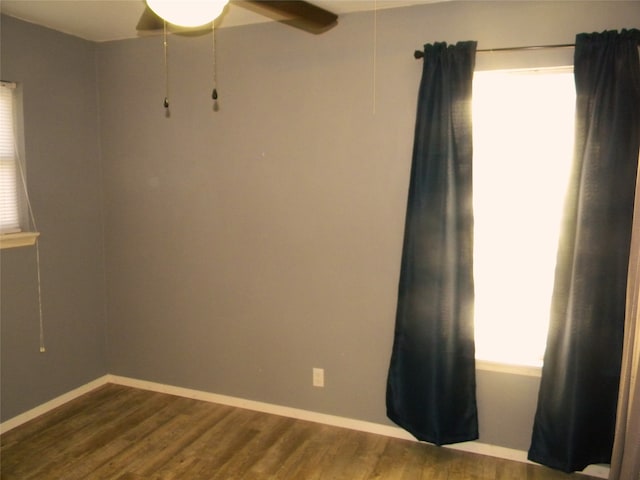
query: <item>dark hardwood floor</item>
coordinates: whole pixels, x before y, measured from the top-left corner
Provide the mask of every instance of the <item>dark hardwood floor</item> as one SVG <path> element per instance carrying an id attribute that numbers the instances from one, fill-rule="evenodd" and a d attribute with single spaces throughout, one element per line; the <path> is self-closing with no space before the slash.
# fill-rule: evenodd
<path id="1" fill-rule="evenodd" d="M 564 479 L 585 480 L 592 477 L 568 475 L 535 465 L 507 461 L 433 446 L 194 400 L 110 384 L 102 387 L 2 435 L 0 451 L 0 478 L 4 480 L 95 480 L 215 480 L 268 480 L 285 479 L 308 480 L 349 480 L 372 479 L 407 480 L 559 480 Z"/>

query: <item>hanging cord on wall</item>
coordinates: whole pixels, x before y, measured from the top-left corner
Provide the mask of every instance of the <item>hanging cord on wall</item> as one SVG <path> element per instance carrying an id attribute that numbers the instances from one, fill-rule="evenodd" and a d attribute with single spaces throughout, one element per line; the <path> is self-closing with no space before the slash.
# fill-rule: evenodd
<path id="1" fill-rule="evenodd" d="M 169 108 L 169 79 L 168 56 L 168 48 L 167 27 L 167 23 L 165 20 L 163 23 L 163 43 L 164 65 L 165 87 L 165 95 L 163 105 L 165 109 L 165 113 L 167 117 L 170 115 Z"/>
<path id="2" fill-rule="evenodd" d="M 213 78 L 212 76 L 213 83 L 213 87 L 211 97 L 213 101 L 213 110 L 218 112 L 219 108 L 218 102 L 217 79 L 217 62 L 216 39 L 216 28 L 212 24 L 212 56 Z"/>
<path id="3" fill-rule="evenodd" d="M 39 351 L 42 353 L 46 352 L 44 329 L 44 323 L 42 303 L 41 272 L 40 262 L 39 241 L 37 237 L 35 243 L 36 256 L 37 278 L 38 307 L 39 321 Z M 16 161 L 21 183 L 26 200 L 26 204 L 31 225 L 34 232 L 38 232 L 38 230 L 28 192 L 26 178 L 22 162 L 18 154 L 18 149 L 14 142 L 14 150 L 16 153 Z"/>
<path id="4" fill-rule="evenodd" d="M 376 113 L 376 94 L 377 60 L 377 0 L 374 0 L 374 11 L 373 40 L 373 58 L 372 87 L 373 91 L 372 106 L 372 112 L 374 116 Z"/>
<path id="5" fill-rule="evenodd" d="M 40 353 L 45 353 L 46 351 L 44 333 L 44 325 L 42 305 L 41 275 L 40 261 L 39 242 L 36 238 L 35 246 L 36 252 L 37 274 L 38 301 L 39 317 L 39 349 Z"/>

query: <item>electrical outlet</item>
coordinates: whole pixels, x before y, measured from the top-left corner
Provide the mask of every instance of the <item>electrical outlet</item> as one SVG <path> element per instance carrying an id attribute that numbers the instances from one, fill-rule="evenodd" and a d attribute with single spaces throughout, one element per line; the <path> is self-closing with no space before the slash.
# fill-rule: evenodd
<path id="1" fill-rule="evenodd" d="M 313 386 L 316 387 L 324 387 L 324 369 L 320 368 L 313 368 Z"/>

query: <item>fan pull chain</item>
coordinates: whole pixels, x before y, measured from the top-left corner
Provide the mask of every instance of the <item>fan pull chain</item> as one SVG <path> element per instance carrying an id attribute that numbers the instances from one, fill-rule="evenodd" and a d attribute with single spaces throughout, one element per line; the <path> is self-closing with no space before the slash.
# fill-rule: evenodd
<path id="1" fill-rule="evenodd" d="M 168 114 L 169 102 L 169 80 L 168 57 L 168 52 L 167 29 L 167 23 L 165 20 L 163 23 L 163 42 L 164 64 L 165 88 L 165 97 L 163 103 L 165 109 Z"/>
<path id="2" fill-rule="evenodd" d="M 377 87 L 376 83 L 377 71 L 377 17 L 378 11 L 377 0 L 374 0 L 374 14 L 373 37 L 373 48 L 372 87 L 373 92 L 372 97 L 372 114 L 375 115 L 376 113 L 376 93 Z"/>
<path id="3" fill-rule="evenodd" d="M 217 111 L 219 107 L 218 106 L 217 75 L 217 71 L 216 38 L 216 31 L 215 26 L 212 26 L 212 53 L 213 81 L 213 87 L 211 97 L 214 102 L 213 109 L 214 107 L 214 111 Z"/>
<path id="4" fill-rule="evenodd" d="M 45 340 L 44 323 L 42 304 L 41 272 L 40 263 L 40 258 L 39 241 L 37 238 L 35 245 L 36 251 L 37 275 L 38 308 L 39 316 L 39 353 L 45 353 L 46 351 Z"/>
<path id="5" fill-rule="evenodd" d="M 40 353 L 46 353 L 44 321 L 42 302 L 41 269 L 39 243 L 39 239 L 36 237 L 35 245 L 36 257 L 37 279 L 38 308 L 39 322 L 39 349 Z M 39 232 L 35 218 L 27 187 L 26 176 L 24 170 L 23 163 L 18 153 L 17 145 L 14 142 L 14 150 L 16 153 L 16 162 L 23 191 L 25 195 L 25 199 L 30 222 L 34 232 Z"/>

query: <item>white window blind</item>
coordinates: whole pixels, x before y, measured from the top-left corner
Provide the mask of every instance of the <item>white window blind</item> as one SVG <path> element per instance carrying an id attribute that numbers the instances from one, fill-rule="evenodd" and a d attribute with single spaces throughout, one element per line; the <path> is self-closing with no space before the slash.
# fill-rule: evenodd
<path id="1" fill-rule="evenodd" d="M 17 165 L 14 106 L 15 84 L 7 82 L 0 82 L 0 234 L 20 232 L 17 190 Z"/>

